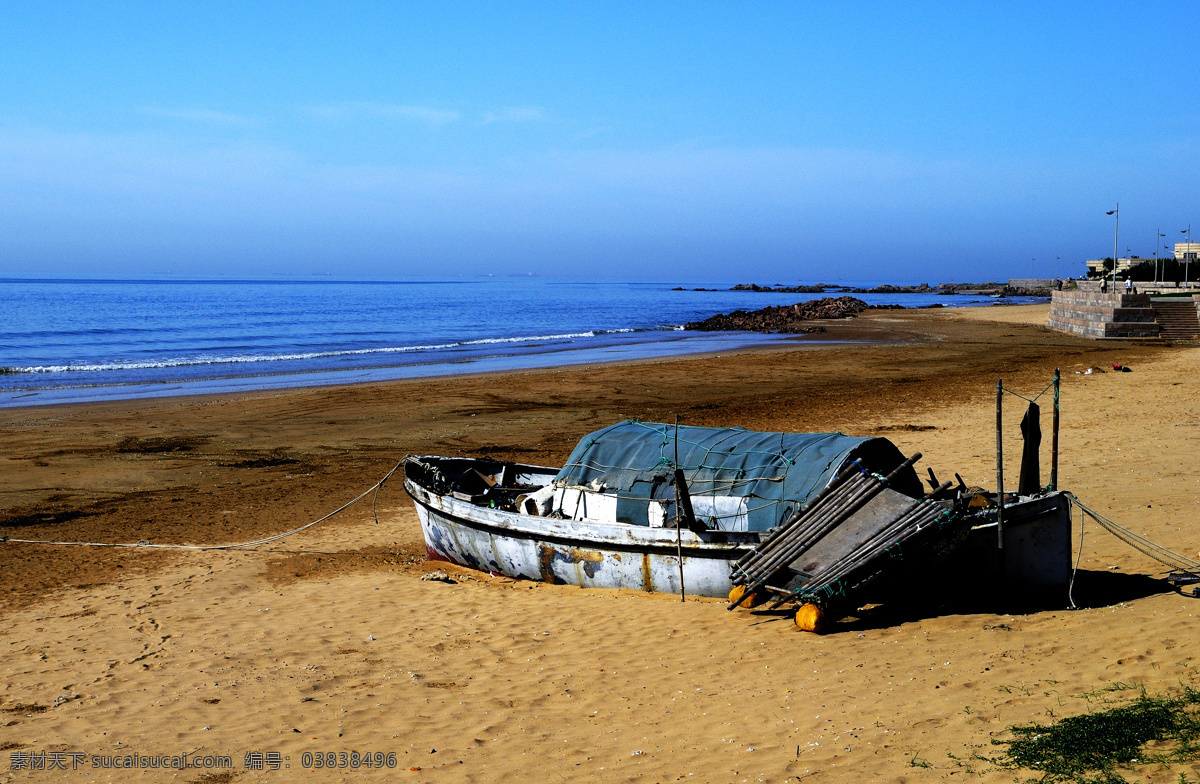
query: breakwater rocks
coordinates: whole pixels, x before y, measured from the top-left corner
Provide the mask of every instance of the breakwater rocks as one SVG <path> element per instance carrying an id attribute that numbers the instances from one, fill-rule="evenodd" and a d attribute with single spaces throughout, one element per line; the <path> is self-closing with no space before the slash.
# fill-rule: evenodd
<path id="1" fill-rule="evenodd" d="M 942 289 L 933 287 L 925 283 L 915 286 L 901 286 L 885 284 L 871 288 L 848 288 L 843 290 L 852 293 L 887 294 L 928 293 L 938 293 Z"/>
<path id="2" fill-rule="evenodd" d="M 819 283 L 812 285 L 782 286 L 763 286 L 756 284 L 738 284 L 732 287 L 729 291 L 743 291 L 764 292 L 787 293 L 825 293 L 826 290 L 834 287 L 824 284 Z"/>
<path id="3" fill-rule="evenodd" d="M 728 289 L 696 288 L 690 290 L 701 292 L 734 291 L 774 293 L 803 293 L 870 294 L 929 294 L 950 295 L 961 294 L 992 295 L 1001 297 L 1018 296 L 1049 297 L 1051 288 L 1024 288 L 997 282 L 979 283 L 944 283 L 934 286 L 924 283 L 917 285 L 899 285 L 885 284 L 871 288 L 851 287 L 821 283 L 810 285 L 785 286 L 781 285 L 738 284 Z M 674 287 L 673 291 L 687 291 L 682 287 Z"/>
<path id="4" fill-rule="evenodd" d="M 870 307 L 863 301 L 849 295 L 836 298 L 827 297 L 787 306 L 771 306 L 755 311 L 736 310 L 729 314 L 718 314 L 699 322 L 686 323 L 685 329 L 699 331 L 750 331 L 800 334 L 826 331 L 825 327 L 806 323 L 817 320 L 852 318 Z"/>

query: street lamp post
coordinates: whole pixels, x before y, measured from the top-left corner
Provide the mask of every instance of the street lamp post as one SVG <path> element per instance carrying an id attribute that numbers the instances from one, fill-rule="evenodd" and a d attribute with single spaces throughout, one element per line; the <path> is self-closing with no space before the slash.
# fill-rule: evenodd
<path id="1" fill-rule="evenodd" d="M 1165 237 L 1166 235 L 1160 232 L 1159 228 L 1156 228 L 1156 235 L 1155 248 L 1156 252 L 1155 259 L 1155 283 L 1159 283 L 1159 255 L 1158 238 Z"/>
<path id="2" fill-rule="evenodd" d="M 1107 211 L 1106 214 L 1114 216 L 1114 247 L 1113 258 L 1112 284 L 1115 294 L 1115 279 L 1117 263 L 1117 254 L 1119 230 L 1119 202 L 1113 211 Z"/>
<path id="3" fill-rule="evenodd" d="M 1185 267 L 1184 288 L 1188 288 L 1188 269 L 1191 255 L 1190 230 L 1190 222 L 1186 230 L 1181 230 L 1181 234 L 1186 234 L 1187 236 L 1186 244 L 1184 253 Z"/>

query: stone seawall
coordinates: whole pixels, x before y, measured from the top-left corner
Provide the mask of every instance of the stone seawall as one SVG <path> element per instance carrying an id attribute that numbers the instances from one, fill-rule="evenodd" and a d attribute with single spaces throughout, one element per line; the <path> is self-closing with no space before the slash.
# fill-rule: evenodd
<path id="1" fill-rule="evenodd" d="M 1079 290 L 1075 291 L 1056 291 L 1052 293 L 1051 308 L 1047 324 L 1050 328 L 1094 338 L 1153 338 L 1158 336 L 1159 329 L 1154 308 L 1148 294 L 1101 293 L 1095 290 Z"/>

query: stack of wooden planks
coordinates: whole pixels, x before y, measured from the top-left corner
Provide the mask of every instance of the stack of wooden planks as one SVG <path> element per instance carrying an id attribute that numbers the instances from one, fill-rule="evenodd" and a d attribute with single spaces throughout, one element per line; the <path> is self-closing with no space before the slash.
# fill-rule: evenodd
<path id="1" fill-rule="evenodd" d="M 913 498 L 888 488 L 889 481 L 922 457 L 918 452 L 886 477 L 864 471 L 853 463 L 803 509 L 781 525 L 777 531 L 734 565 L 733 580 L 735 587 L 728 610 L 747 602 L 758 604 L 766 593 L 775 594 L 772 609 L 788 602 L 822 601 L 845 594 L 887 572 L 904 550 L 932 546 L 944 525 L 954 519 L 954 510 L 932 500 L 951 485 L 947 482 L 922 498 Z"/>

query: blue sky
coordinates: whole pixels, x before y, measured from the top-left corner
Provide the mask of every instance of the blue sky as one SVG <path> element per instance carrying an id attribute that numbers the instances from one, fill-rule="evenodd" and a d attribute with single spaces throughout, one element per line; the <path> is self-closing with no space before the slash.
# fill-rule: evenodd
<path id="1" fill-rule="evenodd" d="M 910 4 L 806 3 L 550 4 L 71 4 L 0 3 L 0 275 L 258 274 L 427 277 L 524 273 L 604 279 L 792 281 L 844 278 L 942 281 L 1083 272 L 1082 260 L 1112 253 L 1112 205 L 1121 202 L 1121 250 L 1151 256 L 1156 226 L 1173 242 L 1191 220 L 1200 228 L 1200 78 L 1197 4 Z"/>

